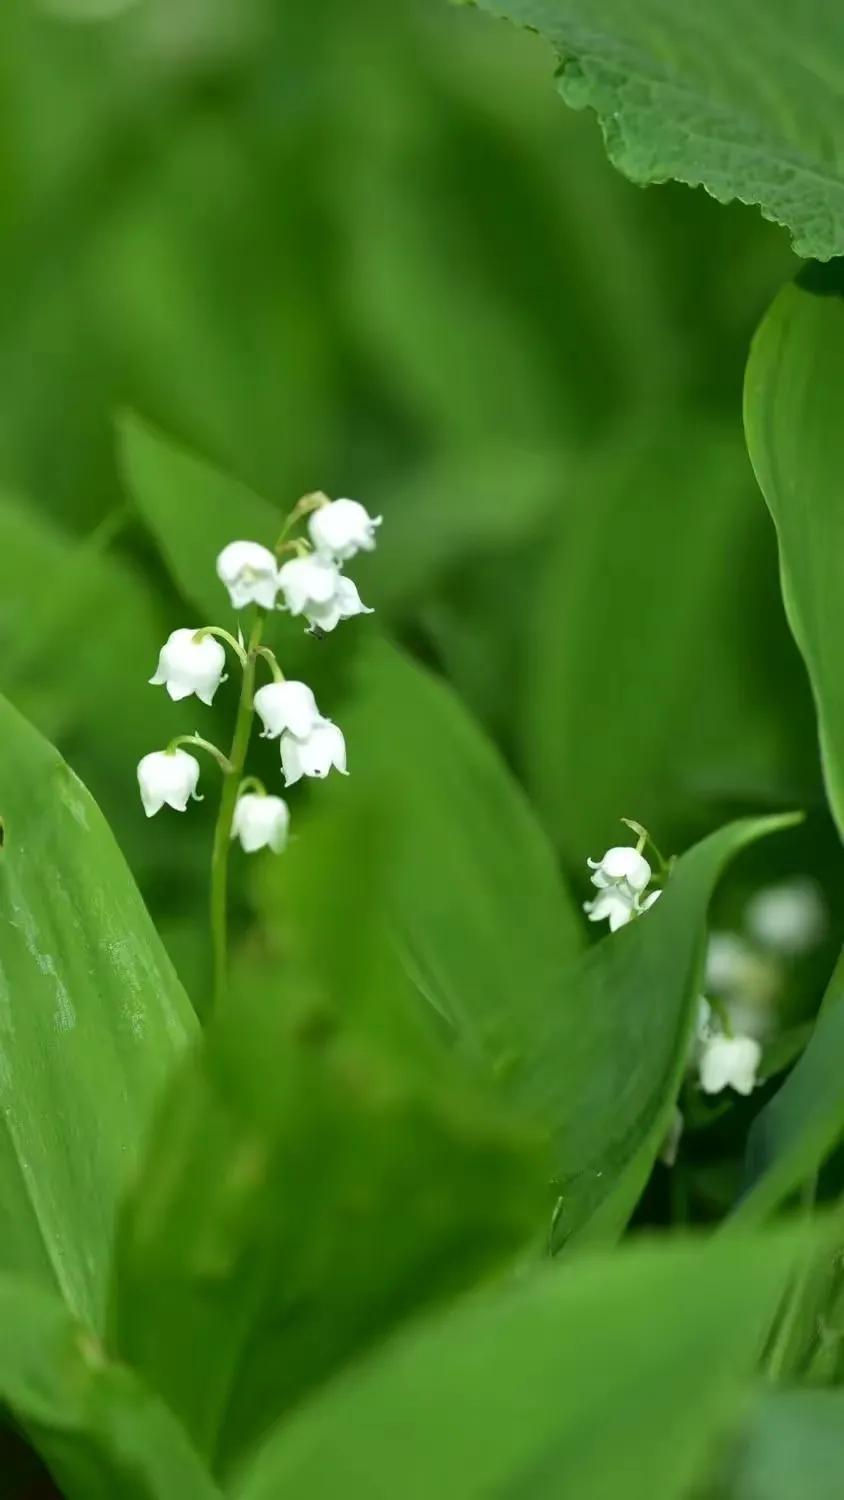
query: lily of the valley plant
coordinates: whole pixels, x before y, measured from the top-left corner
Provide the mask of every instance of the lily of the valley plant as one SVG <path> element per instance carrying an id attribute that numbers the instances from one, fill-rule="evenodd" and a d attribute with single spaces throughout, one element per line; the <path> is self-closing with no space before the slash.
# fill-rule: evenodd
<path id="1" fill-rule="evenodd" d="M 164 687 L 175 702 L 194 696 L 209 707 L 225 677 L 227 645 L 243 676 L 231 747 L 227 753 L 197 733 L 176 736 L 165 749 L 146 754 L 138 766 L 139 791 L 148 818 L 166 806 L 183 813 L 191 800 L 199 800 L 200 763 L 185 745 L 212 755 L 224 775 L 211 866 L 211 923 L 215 970 L 214 1003 L 224 996 L 227 955 L 228 852 L 234 838 L 248 854 L 267 848 L 279 854 L 286 845 L 290 818 L 286 802 L 254 776 L 243 775 L 256 711 L 263 727 L 263 737 L 279 740 L 280 770 L 287 788 L 304 777 L 323 778 L 333 769 L 347 775 L 345 739 L 340 728 L 320 711 L 309 685 L 286 679 L 275 653 L 261 643 L 266 616 L 277 609 L 307 619 L 309 632 L 320 635 L 333 631 L 342 620 L 369 612 L 343 568 L 359 551 L 373 551 L 381 517 L 370 517 L 362 504 L 348 498 L 331 499 L 320 492 L 303 496 L 287 517 L 274 551 L 255 541 L 233 540 L 217 558 L 217 573 L 236 611 L 248 611 L 248 621 L 237 637 L 216 624 L 174 630 L 161 650 L 151 684 Z M 272 679 L 255 690 L 259 662 L 268 668 Z M 290 538 L 290 531 L 306 519 L 309 537 Z"/>

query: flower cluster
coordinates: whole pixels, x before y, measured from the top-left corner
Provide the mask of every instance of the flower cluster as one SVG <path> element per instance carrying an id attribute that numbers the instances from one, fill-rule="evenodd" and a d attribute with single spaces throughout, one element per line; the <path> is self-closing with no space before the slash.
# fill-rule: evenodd
<path id="1" fill-rule="evenodd" d="M 359 551 L 373 551 L 381 517 L 371 518 L 360 503 L 346 498 L 331 501 L 320 493 L 304 497 L 292 511 L 275 554 L 258 542 L 238 540 L 225 547 L 217 559 L 217 572 L 237 612 L 253 606 L 257 623 L 248 647 L 219 626 L 174 630 L 162 649 L 151 684 L 164 687 L 175 702 L 193 695 L 209 706 L 225 676 L 227 643 L 240 662 L 244 675 L 243 711 L 251 718 L 254 709 L 263 725 L 263 738 L 278 739 L 285 787 L 305 777 L 323 778 L 333 769 L 346 775 L 346 747 L 341 729 L 319 711 L 313 692 L 304 682 L 286 680 L 272 651 L 259 645 L 263 613 L 279 608 L 306 619 L 312 633 L 332 632 L 341 620 L 370 611 L 362 603 L 355 584 L 342 573 L 343 565 Z M 196 734 L 177 737 L 165 750 L 145 755 L 138 767 L 140 794 L 148 818 L 167 806 L 184 813 L 190 800 L 198 800 L 199 761 L 182 746 L 190 744 L 216 757 L 226 777 L 237 778 L 238 784 L 227 837 L 237 838 L 247 853 L 266 847 L 278 852 L 285 848 L 290 815 L 283 798 L 269 795 L 255 776 L 240 780 L 242 765 Z M 253 693 L 254 671 L 260 657 L 269 663 L 274 679 Z M 293 523 L 307 515 L 310 540 L 283 540 Z M 296 553 L 288 561 L 278 561 L 284 551 Z"/>
<path id="2" fill-rule="evenodd" d="M 594 899 L 584 904 L 584 910 L 591 922 L 608 920 L 610 931 L 614 932 L 651 908 L 662 893 L 659 888 L 647 892 L 653 877 L 652 868 L 639 847 L 613 846 L 597 861 L 588 859 L 587 864 L 593 872 L 591 879 L 599 894 Z"/>

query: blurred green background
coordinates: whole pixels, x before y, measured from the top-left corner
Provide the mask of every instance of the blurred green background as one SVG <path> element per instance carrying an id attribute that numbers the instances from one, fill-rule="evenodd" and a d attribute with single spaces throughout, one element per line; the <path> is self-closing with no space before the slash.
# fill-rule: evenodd
<path id="1" fill-rule="evenodd" d="M 103 805 L 191 990 L 205 982 L 206 944 L 202 922 L 212 798 L 191 819 L 145 821 L 135 792 L 134 761 L 192 722 L 146 685 L 165 632 L 194 618 L 135 511 L 118 466 L 113 417 L 127 407 L 285 510 L 306 489 L 353 495 L 385 518 L 378 554 L 356 573 L 381 626 L 452 684 L 524 786 L 580 900 L 584 859 L 616 839 L 620 815 L 638 817 L 670 851 L 739 811 L 801 806 L 811 814 L 805 831 L 759 857 L 827 880 L 837 872 L 837 846 L 824 810 L 810 693 L 782 614 L 773 530 L 745 457 L 740 390 L 749 339 L 772 294 L 796 269 L 784 235 L 752 212 L 676 187 L 639 191 L 610 169 L 594 119 L 568 113 L 552 87 L 553 54 L 535 36 L 433 0 L 6 0 L 0 15 L 0 600 L 0 687 L 57 743 Z M 332 637 L 313 669 L 339 718 L 363 621 Z M 190 530 L 190 497 L 174 491 L 169 502 Z M 757 877 L 738 867 L 736 904 Z M 350 746 L 352 770 L 366 755 L 365 735 Z M 413 786 L 413 755 L 399 769 Z M 229 702 L 216 715 L 225 736 Z"/>

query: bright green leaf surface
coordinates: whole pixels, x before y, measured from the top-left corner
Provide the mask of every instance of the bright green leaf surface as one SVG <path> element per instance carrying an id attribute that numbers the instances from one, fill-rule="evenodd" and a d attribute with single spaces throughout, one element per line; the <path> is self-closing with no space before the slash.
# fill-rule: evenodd
<path id="1" fill-rule="evenodd" d="M 101 1320 L 116 1204 L 128 1181 L 161 1086 L 195 1027 L 194 1017 L 116 845 L 92 798 L 59 756 L 6 702 L 0 699 L 0 813 L 5 831 L 0 866 L 0 1258 L 3 1270 L 30 1271 L 58 1287 L 71 1309 L 95 1327 Z"/>
<path id="2" fill-rule="evenodd" d="M 127 1368 L 110 1362 L 94 1337 L 74 1321 L 60 1302 L 22 1279 L 0 1276 L 0 1325 L 4 1331 L 0 1352 L 0 1403 L 20 1424 L 53 1473 L 66 1500 L 188 1500 L 219 1500 L 219 1493 L 192 1450 L 181 1428 L 165 1407 Z"/>
<path id="3" fill-rule="evenodd" d="M 421 994 L 452 1024 L 463 1046 L 498 1069 L 522 1054 L 556 1000 L 560 972 L 583 945 L 583 921 L 559 876 L 552 850 L 528 802 L 494 748 L 446 684 L 385 643 L 375 643 L 363 658 L 350 711 L 343 719 L 360 775 L 390 810 L 396 839 L 387 894 L 400 951 Z"/>
<path id="4" fill-rule="evenodd" d="M 841 501 L 844 466 L 844 429 L 840 417 L 838 394 L 844 382 L 844 282 L 838 265 L 823 270 L 815 268 L 779 293 L 756 334 L 747 368 L 745 390 L 745 429 L 752 462 L 775 523 L 779 540 L 783 593 L 791 627 L 805 659 L 815 696 L 828 797 L 840 831 L 844 829 L 844 673 L 840 670 L 844 648 L 844 506 Z"/>
<path id="5" fill-rule="evenodd" d="M 789 227 L 798 253 L 824 260 L 844 252 L 844 142 L 840 126 L 840 97 L 844 79 L 844 17 L 824 0 L 806 0 L 797 10 L 790 0 L 711 0 L 703 6 L 680 5 L 668 0 L 560 0 L 476 0 L 483 9 L 541 32 L 562 58 L 558 79 L 561 95 L 572 108 L 593 108 L 600 120 L 608 153 L 615 165 L 637 183 L 659 183 L 671 178 L 704 188 L 718 200 L 758 204 L 765 217 Z"/>
<path id="6" fill-rule="evenodd" d="M 471 1303 L 396 1343 L 303 1409 L 270 1440 L 236 1490 L 238 1500 L 333 1500 L 339 1492 L 351 1500 L 427 1500 L 436 1495 L 474 1500 L 506 1495 L 514 1500 L 655 1500 L 686 1496 L 719 1429 L 730 1418 L 742 1377 L 751 1365 L 766 1319 L 772 1314 L 791 1252 L 781 1239 L 760 1241 L 629 1248 L 610 1259 L 601 1256 L 573 1262 L 562 1272 L 545 1272 L 513 1292 Z"/>
<path id="7" fill-rule="evenodd" d="M 733 823 L 696 846 L 678 861 L 662 899 L 644 917 L 594 946 L 560 979 L 558 1006 L 549 1012 L 532 1050 L 512 1080 L 516 1096 L 552 1126 L 561 1199 L 558 1239 L 587 1230 L 591 1234 L 611 1235 L 622 1229 L 648 1177 L 669 1124 L 686 1061 L 700 991 L 702 950 L 706 915 L 712 891 L 725 865 L 754 839 L 790 825 L 791 818 L 770 818 Z"/>
<path id="8" fill-rule="evenodd" d="M 813 1175 L 844 1132 L 844 963 L 841 959 L 832 978 L 816 1026 L 800 1059 L 778 1092 L 755 1119 L 748 1142 L 748 1169 L 749 1189 L 733 1217 L 738 1220 L 761 1218 Z"/>
<path id="9" fill-rule="evenodd" d="M 484 1099 L 419 1022 L 418 1005 L 402 990 L 379 919 L 378 807 L 365 803 L 351 822 L 334 810 L 287 852 L 284 961 L 237 988 L 229 1013 L 212 1022 L 203 1050 L 175 1081 L 160 1116 L 143 1171 L 122 1223 L 114 1288 L 113 1328 L 116 1345 L 180 1413 L 202 1453 L 222 1469 L 304 1393 L 415 1310 L 473 1284 L 537 1233 L 547 1195 L 547 1165 L 536 1136 Z"/>
<path id="10" fill-rule="evenodd" d="M 779 1393 L 762 1400 L 750 1419 L 742 1439 L 726 1493 L 729 1500 L 839 1500 L 844 1488 L 844 1393 L 838 1391 L 805 1390 Z"/>

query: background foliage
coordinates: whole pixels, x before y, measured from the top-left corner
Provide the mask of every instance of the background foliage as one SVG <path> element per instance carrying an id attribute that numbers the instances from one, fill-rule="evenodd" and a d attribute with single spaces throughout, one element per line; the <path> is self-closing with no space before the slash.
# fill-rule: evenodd
<path id="1" fill-rule="evenodd" d="M 0 899 L 0 1400 L 0 1497 L 41 1483 L 35 1449 L 69 1500 L 299 1496 L 419 1494 L 822 1500 L 841 1460 L 835 1391 L 763 1394 L 751 1371 L 833 1385 L 841 1378 L 839 1233 L 802 1240 L 767 1223 L 781 1204 L 838 1201 L 842 1107 L 840 969 L 796 1069 L 840 946 L 842 745 L 838 394 L 844 359 L 838 266 L 802 272 L 788 236 L 741 199 L 788 226 L 798 253 L 826 258 L 844 249 L 837 113 L 838 24 L 820 0 L 777 42 L 791 16 L 723 0 L 692 18 L 658 3 L 586 18 L 574 0 L 527 0 L 454 7 L 425 0 L 6 0 L 0 18 L 0 690 Z M 318 644 L 281 618 L 271 626 L 286 671 L 305 676 L 348 734 L 351 778 L 291 795 L 296 840 L 281 862 L 236 860 L 232 1008 L 198 1038 L 209 982 L 205 903 L 214 796 L 183 819 L 142 817 L 134 762 L 193 723 L 146 684 L 169 629 L 234 619 L 212 569 L 218 548 L 239 533 L 272 544 L 279 514 L 317 486 L 385 514 L 377 554 L 355 570 L 374 615 Z M 782 964 L 773 1001 L 780 1027 L 753 1099 L 713 1104 L 684 1093 L 687 1136 L 675 1168 L 659 1163 L 695 1022 L 707 919 L 737 930 L 758 887 L 797 874 L 818 883 L 830 917 L 816 951 Z M 649 920 L 596 945 L 581 915 L 586 858 L 618 840 L 620 816 L 639 818 L 679 864 Z M 196 727 L 224 738 L 234 703 L 230 687 Z M 721 1235 L 689 1246 L 679 1232 L 727 1222 Z M 612 1248 L 631 1221 L 655 1243 Z M 732 38 L 760 32 L 760 53 L 738 58 Z M 277 776 L 272 745 L 254 759 L 269 783 Z"/>

